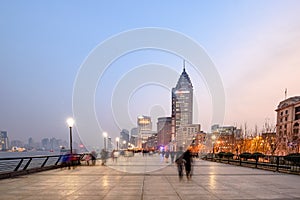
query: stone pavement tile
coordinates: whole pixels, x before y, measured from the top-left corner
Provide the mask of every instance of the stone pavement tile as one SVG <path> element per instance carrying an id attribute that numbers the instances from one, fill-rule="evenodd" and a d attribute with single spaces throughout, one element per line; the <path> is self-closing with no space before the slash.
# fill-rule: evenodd
<path id="1" fill-rule="evenodd" d="M 63 199 L 64 200 L 100 200 L 104 198 L 104 196 L 99 195 L 97 196 L 69 196 Z"/>
<path id="2" fill-rule="evenodd" d="M 148 196 L 157 195 L 177 195 L 176 191 L 173 190 L 175 189 L 165 189 L 163 188 L 159 190 L 155 189 L 151 190 L 150 189 L 146 190 L 144 190 L 143 194 L 147 196 L 150 195 Z"/>
<path id="3" fill-rule="evenodd" d="M 218 199 L 225 200 L 258 200 L 258 198 L 252 195 L 216 195 L 214 196 Z M 283 199 L 279 199 L 277 200 L 281 200 Z M 266 200 L 265 198 L 264 200 Z"/>
<path id="4" fill-rule="evenodd" d="M 55 200 L 53 199 L 58 200 L 64 200 L 65 198 L 64 196 L 58 195 L 52 195 L 44 196 L 46 195 L 36 194 L 38 195 L 30 196 L 25 197 L 27 198 L 22 198 L 22 200 Z"/>
<path id="5" fill-rule="evenodd" d="M 190 194 L 192 195 L 180 195 L 180 199 L 185 200 L 218 200 L 221 198 L 215 197 L 217 196 L 206 194 L 208 195 L 196 195 Z"/>
<path id="6" fill-rule="evenodd" d="M 109 197 L 111 195 L 117 195 L 122 197 L 123 195 L 126 196 L 134 196 L 139 195 L 139 197 L 142 193 L 142 191 L 139 187 L 139 189 L 123 188 L 122 189 L 118 188 L 114 189 L 116 188 L 114 188 L 108 192 Z"/>
<path id="7" fill-rule="evenodd" d="M 290 196 L 288 196 L 284 194 L 274 193 L 254 193 L 253 196 L 257 199 L 293 199 L 295 198 L 289 195 Z"/>
<path id="8" fill-rule="evenodd" d="M 199 188 L 197 189 L 190 189 L 180 190 L 176 190 L 178 194 L 183 195 L 181 196 L 186 196 L 191 195 L 195 196 L 210 195 L 211 193 L 203 189 Z"/>
<path id="9" fill-rule="evenodd" d="M 75 192 L 69 195 L 72 196 L 103 196 L 107 194 L 108 194 L 109 190 L 110 189 L 100 189 L 96 190 L 88 188 L 87 189 L 83 188 L 81 189 L 80 189 L 76 191 L 73 191 Z"/>
<path id="10" fill-rule="evenodd" d="M 27 198 L 25 197 L 29 197 L 31 196 L 19 195 L 12 195 L 6 194 L 2 194 L 0 195 L 1 199 L 6 200 L 19 200 Z"/>
<path id="11" fill-rule="evenodd" d="M 6 192 L 5 193 L 5 194 L 12 195 L 24 196 L 28 196 L 41 192 L 40 190 L 31 190 L 17 189 L 13 189 L 15 190 L 10 190 Z"/>
<path id="12" fill-rule="evenodd" d="M 181 200 L 181 198 L 177 195 L 176 194 L 172 195 L 161 194 L 158 194 L 154 195 L 144 195 L 142 199 L 145 200 Z"/>
<path id="13" fill-rule="evenodd" d="M 104 197 L 103 200 L 141 200 L 141 196 L 139 195 L 108 195 Z"/>

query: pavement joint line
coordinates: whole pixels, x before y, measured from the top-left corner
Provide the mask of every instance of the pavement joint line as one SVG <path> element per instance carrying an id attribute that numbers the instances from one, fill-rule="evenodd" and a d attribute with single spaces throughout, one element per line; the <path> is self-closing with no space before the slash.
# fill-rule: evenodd
<path id="1" fill-rule="evenodd" d="M 167 177 L 164 177 L 171 186 L 172 188 L 175 192 L 179 199 L 182 200 L 182 199 L 179 193 L 178 193 L 173 185 L 172 183 L 171 185 L 171 183 Z M 178 176 L 178 175 L 177 174 L 177 176 Z"/>
<path id="2" fill-rule="evenodd" d="M 115 188 L 116 188 L 116 187 L 120 182 L 123 178 L 124 180 L 124 176 L 122 176 L 121 179 L 120 179 L 116 182 L 114 186 L 111 187 L 103 197 L 103 199 L 107 198 L 105 197 L 108 196 L 109 193 Z"/>
<path id="3" fill-rule="evenodd" d="M 214 198 L 219 199 L 216 195 L 211 193 L 211 191 L 210 191 L 205 187 L 202 185 L 198 183 L 192 179 L 191 181 L 196 185 L 203 189 L 204 189 L 204 191 L 208 192 L 208 193 L 214 197 Z"/>
<path id="4" fill-rule="evenodd" d="M 145 176 L 144 176 L 142 185 L 142 189 L 141 200 L 143 200 L 144 196 L 144 192 L 145 180 Z"/>

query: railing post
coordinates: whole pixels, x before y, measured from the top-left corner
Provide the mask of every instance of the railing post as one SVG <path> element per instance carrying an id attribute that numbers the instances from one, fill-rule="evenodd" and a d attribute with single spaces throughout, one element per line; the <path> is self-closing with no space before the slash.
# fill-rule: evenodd
<path id="1" fill-rule="evenodd" d="M 277 156 L 276 159 L 276 170 L 278 173 L 279 169 L 279 156 Z"/>
<path id="2" fill-rule="evenodd" d="M 41 168 L 43 168 L 47 162 L 49 158 L 50 157 L 47 157 L 41 166 Z"/>
<path id="3" fill-rule="evenodd" d="M 63 156 L 64 155 L 60 155 L 58 158 L 58 159 L 55 164 L 56 165 L 57 165 Z"/>
<path id="4" fill-rule="evenodd" d="M 259 158 L 256 154 L 255 161 L 256 161 L 255 164 L 255 168 L 257 168 L 258 162 L 258 158 Z"/>
<path id="5" fill-rule="evenodd" d="M 23 169 L 24 170 L 26 170 L 28 167 L 32 159 L 33 158 L 29 158 L 28 162 L 26 164 Z"/>
<path id="6" fill-rule="evenodd" d="M 20 167 L 23 161 L 23 159 L 20 160 L 20 161 L 14 170 L 14 171 L 18 171 L 18 170 Z"/>
<path id="7" fill-rule="evenodd" d="M 239 165 L 241 166 L 242 165 L 242 161 L 240 157 L 239 159 Z"/>

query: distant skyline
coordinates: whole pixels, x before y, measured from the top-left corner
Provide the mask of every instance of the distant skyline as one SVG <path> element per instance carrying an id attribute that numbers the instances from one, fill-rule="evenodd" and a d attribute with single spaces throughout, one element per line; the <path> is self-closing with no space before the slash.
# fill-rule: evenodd
<path id="1" fill-rule="evenodd" d="M 177 31 L 191 38 L 204 48 L 213 62 L 222 80 L 225 94 L 225 115 L 223 124 L 240 126 L 247 122 L 248 129 L 254 130 L 256 124 L 260 131 L 266 120 L 275 125 L 276 117 L 275 108 L 284 98 L 284 92 L 287 87 L 287 97 L 300 95 L 300 90 L 297 83 L 300 75 L 300 29 L 299 0 L 235 1 L 191 1 L 187 2 L 177 1 L 131 1 L 127 2 L 111 1 L 56 1 L 42 2 L 41 1 L 0 1 L 0 23 L 1 27 L 0 38 L 0 92 L 1 96 L 0 107 L 0 130 L 6 130 L 10 139 L 18 139 L 24 141 L 31 137 L 37 140 L 47 137 L 61 138 L 68 141 L 68 130 L 66 119 L 73 115 L 72 100 L 74 84 L 81 66 L 92 51 L 102 42 L 115 35 L 128 30 L 147 27 L 155 27 Z M 138 115 L 152 116 L 152 123 L 156 123 L 156 116 L 171 116 L 171 89 L 159 84 L 147 82 L 140 85 L 132 90 L 129 98 L 124 99 L 130 118 L 131 123 L 118 127 L 114 120 L 114 116 L 109 114 L 112 104 L 109 100 L 121 83 L 126 86 L 126 77 L 133 77 L 139 74 L 144 75 L 141 69 L 146 65 L 155 68 L 167 69 L 179 78 L 182 68 L 182 58 L 166 52 L 148 49 L 129 53 L 119 58 L 110 65 L 101 78 L 95 92 L 95 111 L 98 119 L 112 138 L 117 136 L 122 128 L 132 129 Z M 211 94 L 201 74 L 197 73 L 191 64 L 187 63 L 186 69 L 194 86 L 194 103 L 197 108 L 193 123 L 200 123 L 203 131 L 210 131 L 212 112 Z M 75 125 L 74 137 L 78 140 L 81 133 L 77 133 Z M 103 141 L 101 133 L 95 133 L 99 140 Z M 173 80 L 175 86 L 177 80 L 170 79 L 170 85 Z"/>

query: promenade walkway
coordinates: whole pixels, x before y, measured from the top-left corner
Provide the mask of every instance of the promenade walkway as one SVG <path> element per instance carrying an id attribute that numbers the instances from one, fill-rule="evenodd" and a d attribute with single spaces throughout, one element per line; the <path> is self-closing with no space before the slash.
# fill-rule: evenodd
<path id="1" fill-rule="evenodd" d="M 300 177 L 296 175 L 292 175 L 228 165 L 224 164 L 200 160 L 195 160 L 194 171 L 194 175 L 191 181 L 185 179 L 180 182 L 177 175 L 177 170 L 175 165 L 163 161 L 159 155 L 143 157 L 142 155 L 137 155 L 129 159 L 119 158 L 117 162 L 108 161 L 107 166 L 101 166 L 100 161 L 94 166 L 80 166 L 70 170 L 66 169 L 58 169 L 17 177 L 18 178 L 0 180 L 0 199 L 7 199 L 11 200 L 18 199 L 30 200 L 41 199 L 68 199 L 72 200 L 77 199 L 90 199 L 118 200 L 127 199 L 129 200 L 170 199 L 174 200 L 179 199 L 300 199 Z"/>

